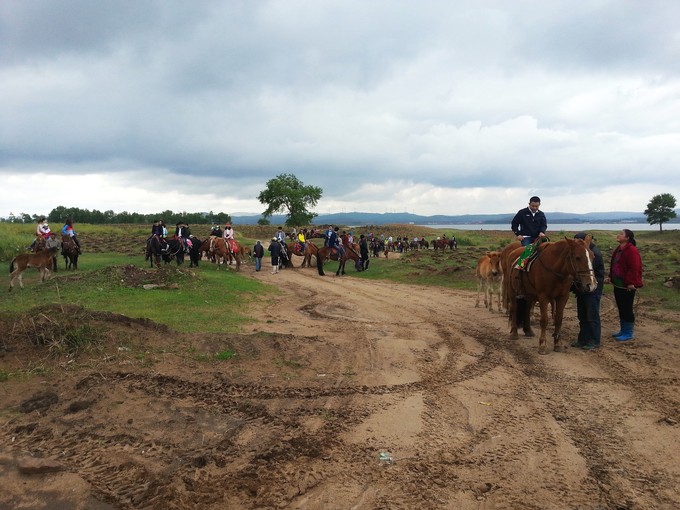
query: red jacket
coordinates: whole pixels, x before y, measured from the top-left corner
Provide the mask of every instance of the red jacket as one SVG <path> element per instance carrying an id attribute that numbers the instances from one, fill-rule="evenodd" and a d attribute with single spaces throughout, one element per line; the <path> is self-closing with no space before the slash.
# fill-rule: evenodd
<path id="1" fill-rule="evenodd" d="M 640 253 L 636 247 L 630 243 L 626 243 L 616 248 L 612 255 L 610 267 L 610 277 L 613 282 L 616 277 L 623 279 L 623 285 L 626 287 L 631 284 L 638 288 L 643 287 L 642 274 L 642 265 Z"/>

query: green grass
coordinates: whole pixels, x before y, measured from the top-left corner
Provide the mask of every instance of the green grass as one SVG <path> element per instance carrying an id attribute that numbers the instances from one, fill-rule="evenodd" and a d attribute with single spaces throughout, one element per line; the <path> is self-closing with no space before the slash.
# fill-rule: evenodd
<path id="1" fill-rule="evenodd" d="M 76 273 L 61 270 L 45 283 L 39 283 L 38 272 L 29 270 L 24 273 L 25 289 L 16 288 L 12 293 L 0 292 L 0 307 L 5 311 L 23 312 L 36 306 L 52 304 L 75 304 L 94 310 L 108 311 L 136 318 L 147 318 L 166 325 L 177 331 L 189 332 L 193 331 L 214 332 L 233 331 L 249 320 L 247 313 L 248 304 L 266 291 L 266 287 L 257 281 L 231 270 L 217 271 L 212 264 L 204 264 L 198 268 L 190 269 L 186 266 L 170 265 L 162 270 L 167 273 L 167 281 L 177 285 L 177 289 L 160 288 L 146 291 L 140 285 L 131 288 L 126 284 L 124 267 L 129 266 L 146 270 L 143 258 L 110 253 L 100 254 L 85 254 L 79 262 L 79 269 Z"/>

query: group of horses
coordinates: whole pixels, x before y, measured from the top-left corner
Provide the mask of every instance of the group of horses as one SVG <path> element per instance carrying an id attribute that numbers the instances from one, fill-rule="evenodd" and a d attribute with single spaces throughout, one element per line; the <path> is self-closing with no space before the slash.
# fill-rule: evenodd
<path id="1" fill-rule="evenodd" d="M 531 312 L 537 303 L 540 310 L 540 319 L 539 354 L 548 354 L 551 350 L 547 343 L 547 332 L 549 317 L 552 317 L 554 342 L 553 349 L 557 352 L 563 352 L 567 349 L 561 337 L 561 330 L 565 307 L 568 301 L 570 289 L 574 286 L 585 292 L 592 292 L 597 288 L 593 267 L 593 254 L 590 248 L 591 236 L 587 236 L 584 240 L 566 238 L 556 242 L 538 242 L 535 246 L 535 254 L 523 269 L 517 268 L 517 261 L 526 249 L 517 242 L 511 243 L 502 250 L 488 252 L 479 259 L 476 270 L 478 282 L 476 307 L 480 305 L 480 294 L 484 291 L 484 306 L 493 311 L 492 301 L 494 293 L 497 297 L 499 312 L 504 306 L 509 318 L 510 334 L 513 339 L 518 339 L 518 329 L 521 327 L 526 337 L 535 337 L 531 324 Z"/>
<path id="2" fill-rule="evenodd" d="M 60 250 L 65 262 L 65 266 L 66 270 L 72 269 L 76 271 L 80 252 L 78 246 L 73 238 L 68 236 L 63 236 L 60 242 L 53 236 L 47 239 L 41 237 L 37 237 L 31 253 L 20 254 L 12 259 L 9 266 L 10 278 L 10 283 L 9 290 L 11 291 L 14 286 L 14 282 L 18 280 L 21 288 L 23 288 L 23 280 L 22 273 L 29 268 L 37 268 L 41 276 L 41 281 L 45 281 L 48 278 L 51 271 L 58 272 L 58 262 L 57 257 Z"/>
<path id="3" fill-rule="evenodd" d="M 170 263 L 174 260 L 178 266 L 183 264 L 187 255 L 190 261 L 190 267 L 198 267 L 201 258 L 215 263 L 218 270 L 225 265 L 236 265 L 236 270 L 240 270 L 242 262 L 248 254 L 245 247 L 237 241 L 232 239 L 228 240 L 217 236 L 210 236 L 203 240 L 191 235 L 188 239 L 171 238 L 166 240 L 153 235 L 146 241 L 145 254 L 145 261 L 149 261 L 151 267 L 161 267 L 161 262 Z"/>

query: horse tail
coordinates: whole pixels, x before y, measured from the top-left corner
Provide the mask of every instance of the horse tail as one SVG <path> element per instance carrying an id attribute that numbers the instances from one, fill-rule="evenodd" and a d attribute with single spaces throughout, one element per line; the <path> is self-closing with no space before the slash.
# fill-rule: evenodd
<path id="1" fill-rule="evenodd" d="M 16 257 L 14 257 L 11 261 L 9 267 L 9 273 L 12 274 L 10 273 L 14 272 L 14 266 L 16 259 Z"/>

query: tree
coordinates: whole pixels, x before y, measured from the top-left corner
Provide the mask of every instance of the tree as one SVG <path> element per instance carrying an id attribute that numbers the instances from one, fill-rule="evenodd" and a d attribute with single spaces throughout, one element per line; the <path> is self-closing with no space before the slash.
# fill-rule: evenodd
<path id="1" fill-rule="evenodd" d="M 311 224 L 312 219 L 318 215 L 309 211 L 306 207 L 314 207 L 322 195 L 322 188 L 313 186 L 305 186 L 298 178 L 291 174 L 280 174 L 276 178 L 268 180 L 266 189 L 260 192 L 257 198 L 263 204 L 267 204 L 267 208 L 261 215 L 266 219 L 277 213 L 287 212 L 286 226 L 291 227 Z"/>
<path id="2" fill-rule="evenodd" d="M 658 224 L 661 232 L 662 232 L 662 224 L 667 222 L 677 216 L 674 209 L 676 206 L 676 199 L 670 193 L 664 193 L 659 195 L 655 195 L 647 205 L 647 209 L 643 212 L 647 217 L 647 222 L 651 225 Z"/>

